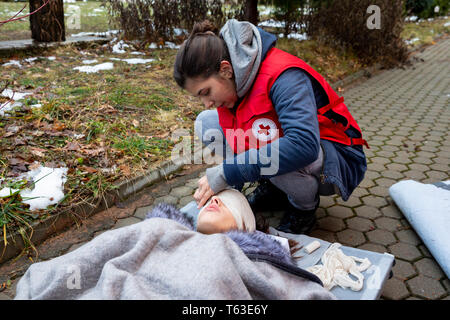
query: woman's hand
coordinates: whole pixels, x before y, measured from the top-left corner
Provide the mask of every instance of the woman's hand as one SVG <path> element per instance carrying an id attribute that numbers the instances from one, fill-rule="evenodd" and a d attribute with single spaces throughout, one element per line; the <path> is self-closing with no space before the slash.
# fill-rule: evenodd
<path id="1" fill-rule="evenodd" d="M 204 176 L 198 180 L 198 187 L 193 196 L 198 205 L 198 209 L 205 205 L 208 200 L 214 195 L 214 191 L 211 189 L 207 179 L 206 175 Z"/>

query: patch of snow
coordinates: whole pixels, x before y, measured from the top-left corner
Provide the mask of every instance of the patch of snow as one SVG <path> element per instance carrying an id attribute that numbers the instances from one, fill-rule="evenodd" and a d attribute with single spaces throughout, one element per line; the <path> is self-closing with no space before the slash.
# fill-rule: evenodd
<path id="1" fill-rule="evenodd" d="M 281 28 L 285 26 L 284 22 L 276 21 L 274 19 L 270 19 L 259 23 L 258 26 L 263 27 L 274 27 Z"/>
<path id="2" fill-rule="evenodd" d="M 93 59 L 89 60 L 83 60 L 82 63 L 85 64 L 90 64 L 98 62 L 98 60 L 96 59 Z"/>
<path id="3" fill-rule="evenodd" d="M 16 100 L 20 100 L 24 98 L 26 96 L 31 94 L 33 93 L 29 93 L 25 92 L 26 93 L 14 92 L 13 90 L 9 89 L 4 89 L 2 93 L 2 96 L 7 97 L 16 101 Z"/>
<path id="4" fill-rule="evenodd" d="M 137 58 L 134 58 L 130 59 L 122 59 L 122 61 L 124 61 L 128 63 L 129 64 L 141 64 L 148 63 L 154 61 L 154 59 L 145 59 Z"/>
<path id="5" fill-rule="evenodd" d="M 175 36 L 179 36 L 189 34 L 189 31 L 187 29 L 175 28 L 173 29 L 174 33 Z"/>
<path id="6" fill-rule="evenodd" d="M 53 56 L 50 56 L 46 58 L 49 59 L 47 60 L 53 61 L 57 58 Z"/>
<path id="7" fill-rule="evenodd" d="M 411 39 L 409 40 L 405 40 L 405 42 L 407 45 L 411 45 L 416 42 L 420 40 L 420 39 L 416 37 L 416 38 Z"/>
<path id="8" fill-rule="evenodd" d="M 18 191 L 18 189 L 14 189 L 7 187 L 6 187 L 0 190 L 0 198 L 11 196 L 13 194 Z"/>
<path id="9" fill-rule="evenodd" d="M 16 60 L 11 60 L 8 62 L 3 64 L 3 66 L 7 66 L 12 65 L 19 66 L 17 67 L 22 68 L 22 64 L 21 66 L 20 61 Z"/>
<path id="10" fill-rule="evenodd" d="M 0 116 L 4 116 L 4 114 L 12 110 L 17 107 L 19 107 L 23 105 L 21 102 L 7 102 L 3 104 L 0 104 Z"/>
<path id="11" fill-rule="evenodd" d="M 124 49 L 129 47 L 128 43 L 127 45 L 123 40 L 121 40 L 113 46 L 112 50 L 113 52 L 118 54 L 122 54 L 126 52 Z"/>
<path id="12" fill-rule="evenodd" d="M 72 37 L 93 36 L 104 37 L 109 37 L 114 35 L 120 32 L 120 30 L 109 30 L 105 32 L 82 32 L 69 35 Z M 114 42 L 114 39 L 113 40 Z"/>
<path id="13" fill-rule="evenodd" d="M 306 40 L 308 39 L 308 37 L 306 33 L 301 34 L 299 33 L 290 33 L 292 34 L 288 34 L 287 38 L 290 39 L 295 39 L 299 41 Z M 283 38 L 285 34 L 281 33 L 277 36 L 280 38 Z"/>
<path id="14" fill-rule="evenodd" d="M 145 55 L 145 53 L 141 52 L 134 51 L 132 52 L 131 53 L 131 54 L 136 55 Z"/>
<path id="15" fill-rule="evenodd" d="M 22 202 L 30 205 L 30 211 L 41 209 L 45 209 L 51 205 L 56 204 L 64 198 L 64 194 L 63 190 L 64 184 L 67 180 L 67 174 L 68 168 L 52 168 L 40 166 L 39 167 L 21 175 L 16 180 L 24 179 L 34 182 L 34 188 L 32 189 L 27 188 L 20 191 L 20 194 L 22 198 Z M 0 197 L 4 197 L 9 196 L 13 193 L 19 191 L 17 190 L 6 187 L 0 190 Z"/>
<path id="16" fill-rule="evenodd" d="M 157 49 L 158 47 L 156 43 L 151 43 L 149 46 L 150 49 Z"/>
<path id="17" fill-rule="evenodd" d="M 108 62 L 93 66 L 82 66 L 72 68 L 81 72 L 92 73 L 97 73 L 98 71 L 105 70 L 110 70 L 114 68 L 113 63 L 109 62 Z"/>
<path id="18" fill-rule="evenodd" d="M 30 106 L 32 107 L 30 108 L 37 108 L 35 109 L 40 108 L 42 107 L 42 104 L 34 104 Z"/>
<path id="19" fill-rule="evenodd" d="M 20 192 L 23 199 L 23 203 L 29 204 L 31 211 L 39 209 L 45 209 L 50 205 L 56 204 L 64 198 L 63 187 L 67 179 L 66 175 L 67 175 L 68 168 L 50 168 L 41 166 L 26 173 L 27 180 L 35 182 L 33 190 L 25 189 Z"/>
<path id="20" fill-rule="evenodd" d="M 27 58 L 22 61 L 24 61 L 28 63 L 31 63 L 38 59 L 38 57 L 34 57 L 30 58 Z"/>
<path id="21" fill-rule="evenodd" d="M 409 21 L 413 22 L 417 21 L 418 17 L 416 16 L 408 16 L 410 17 L 406 17 L 405 20 L 405 21 Z"/>
<path id="22" fill-rule="evenodd" d="M 449 27 L 450 26 L 450 22 L 446 22 L 444 25 L 444 27 Z"/>
<path id="23" fill-rule="evenodd" d="M 167 41 L 166 43 L 165 41 L 165 46 L 166 48 L 175 49 L 179 49 L 180 47 L 180 45 L 177 45 L 172 42 Z"/>

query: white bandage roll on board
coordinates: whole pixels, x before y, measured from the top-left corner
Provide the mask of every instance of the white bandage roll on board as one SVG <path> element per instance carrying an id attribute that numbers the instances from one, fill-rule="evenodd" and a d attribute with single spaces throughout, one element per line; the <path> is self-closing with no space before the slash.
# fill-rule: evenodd
<path id="1" fill-rule="evenodd" d="M 305 246 L 305 251 L 309 254 L 311 253 L 320 247 L 320 242 L 316 240 L 312 242 Z"/>

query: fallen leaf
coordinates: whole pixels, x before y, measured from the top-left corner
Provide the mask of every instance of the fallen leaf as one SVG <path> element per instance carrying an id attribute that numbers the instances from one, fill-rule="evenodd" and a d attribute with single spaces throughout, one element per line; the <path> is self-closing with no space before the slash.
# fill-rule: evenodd
<path id="1" fill-rule="evenodd" d="M 45 157 L 45 153 L 47 150 L 40 148 L 35 147 L 31 147 L 29 148 L 31 153 L 36 156 L 41 157 Z"/>
<path id="2" fill-rule="evenodd" d="M 133 126 L 137 128 L 139 125 L 139 121 L 135 119 L 132 121 Z"/>
<path id="3" fill-rule="evenodd" d="M 119 167 L 122 173 L 126 176 L 127 176 L 131 175 L 131 171 L 129 166 L 124 164 L 122 165 L 119 166 Z"/>
<path id="4" fill-rule="evenodd" d="M 92 167 L 82 166 L 83 167 L 79 167 L 83 170 L 89 173 L 96 173 L 98 170 Z"/>
<path id="5" fill-rule="evenodd" d="M 80 144 L 76 142 L 68 142 L 66 146 L 65 147 L 66 150 L 71 151 L 78 151 L 80 148 Z"/>
<path id="6" fill-rule="evenodd" d="M 55 123 L 53 125 L 53 130 L 60 131 L 64 130 L 65 128 L 65 124 L 61 122 L 57 121 L 55 121 Z"/>

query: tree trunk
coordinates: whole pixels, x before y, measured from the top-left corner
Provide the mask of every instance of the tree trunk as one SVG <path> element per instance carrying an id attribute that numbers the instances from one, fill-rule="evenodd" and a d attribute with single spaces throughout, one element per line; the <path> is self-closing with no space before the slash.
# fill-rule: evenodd
<path id="1" fill-rule="evenodd" d="M 250 22 L 255 25 L 259 24 L 258 23 L 258 10 L 257 8 L 258 0 L 246 0 L 245 4 L 245 8 L 244 12 L 245 16 L 245 20 Z"/>
<path id="2" fill-rule="evenodd" d="M 33 40 L 42 42 L 65 41 L 64 8 L 63 5 L 63 0 L 52 0 L 40 10 L 30 16 L 30 26 Z M 34 11 L 44 4 L 46 0 L 29 0 L 30 8 L 30 12 Z"/>

